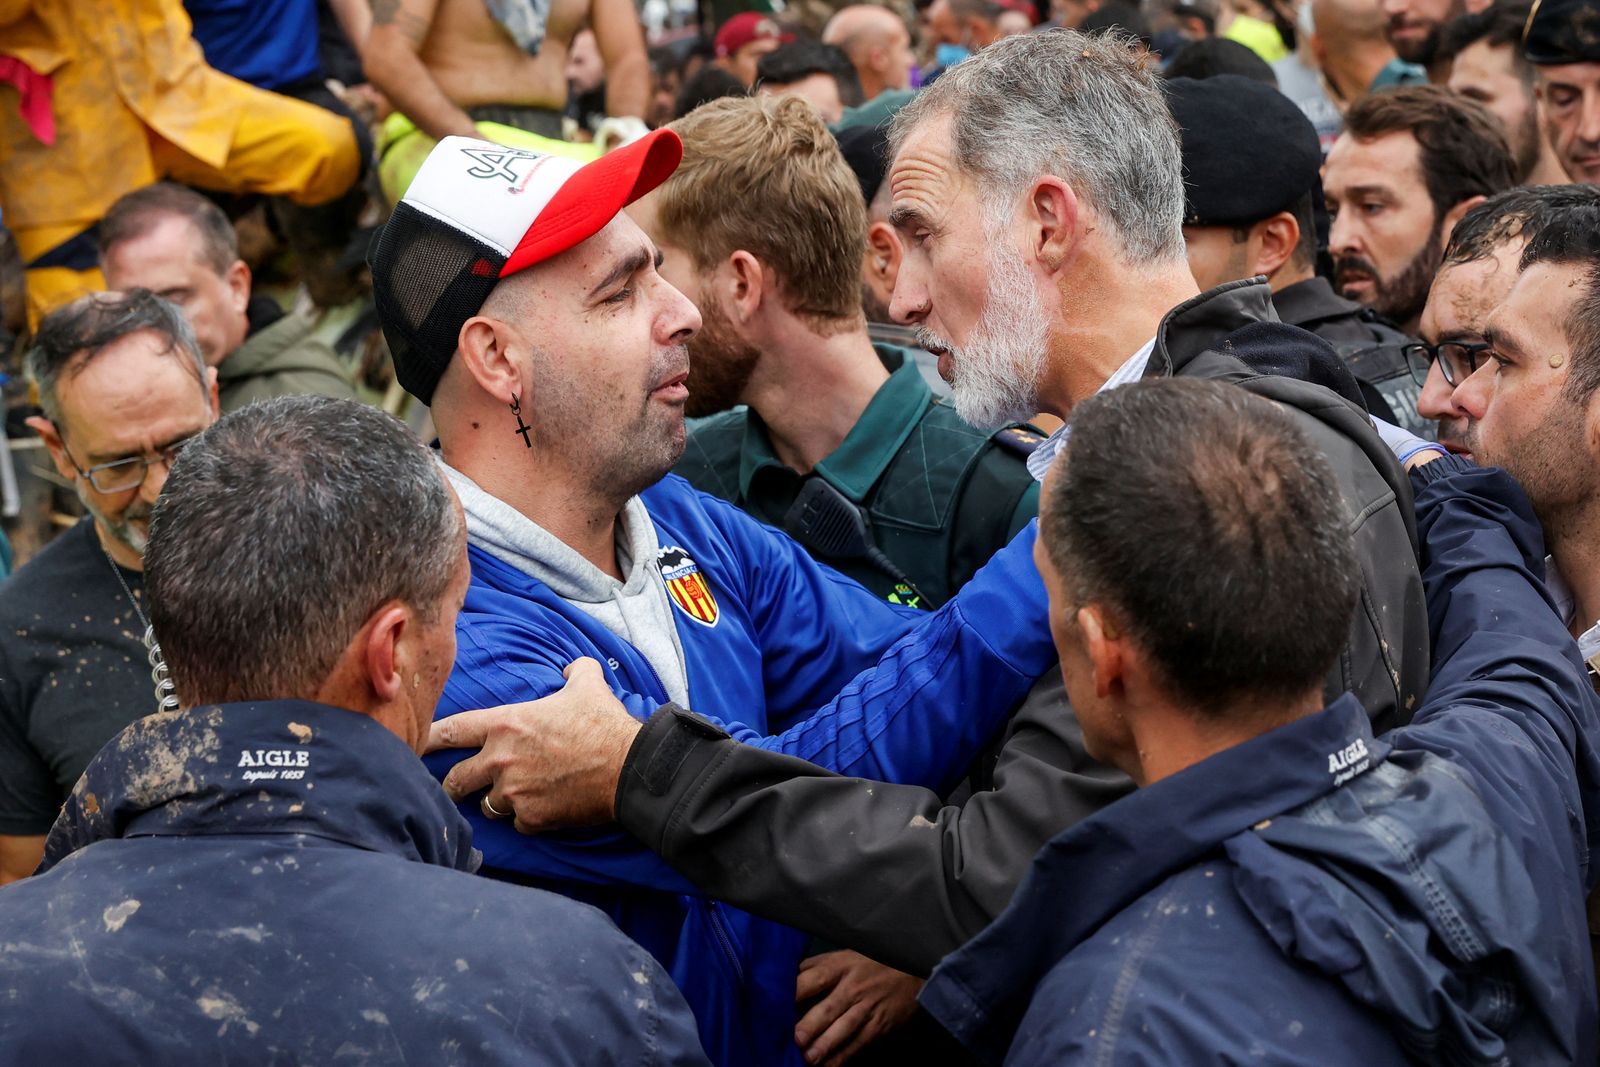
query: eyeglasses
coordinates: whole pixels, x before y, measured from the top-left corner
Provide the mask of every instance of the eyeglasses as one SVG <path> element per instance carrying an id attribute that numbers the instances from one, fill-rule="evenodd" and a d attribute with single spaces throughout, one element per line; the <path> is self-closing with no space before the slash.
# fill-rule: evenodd
<path id="1" fill-rule="evenodd" d="M 141 455 L 96 465 L 86 470 L 79 466 L 68 450 L 62 448 L 75 469 L 88 480 L 97 491 L 104 494 L 114 494 L 140 488 L 147 478 L 149 467 L 158 462 L 170 468 L 186 445 L 193 441 L 193 436 L 172 443 L 151 456 Z"/>
<path id="2" fill-rule="evenodd" d="M 1435 361 L 1439 362 L 1441 371 L 1447 383 L 1453 387 L 1458 386 L 1477 369 L 1479 354 L 1488 351 L 1491 346 L 1484 342 L 1445 341 L 1435 345 L 1419 342 L 1403 345 L 1402 350 L 1413 378 L 1420 385 L 1425 385 L 1430 365 Z"/>

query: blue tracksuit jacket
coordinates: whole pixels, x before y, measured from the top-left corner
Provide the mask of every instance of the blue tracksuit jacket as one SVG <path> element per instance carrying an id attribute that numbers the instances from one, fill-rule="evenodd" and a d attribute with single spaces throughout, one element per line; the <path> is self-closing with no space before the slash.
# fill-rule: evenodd
<path id="1" fill-rule="evenodd" d="M 305 701 L 274 700 L 160 713 L 135 722 L 100 750 L 73 791 L 49 836 L 40 874 L 0 889 L 0 1066 L 412 1064 L 705 1067 L 690 1010 L 657 963 L 595 910 L 559 896 L 473 877 L 477 857 L 465 822 L 406 744 L 364 715 Z"/>
<path id="2" fill-rule="evenodd" d="M 1417 1063 L 1536 1066 L 1596 1063 L 1596 992 L 1583 900 L 1597 879 L 1588 857 L 1600 834 L 1600 708 L 1574 644 L 1542 588 L 1543 535 L 1522 492 L 1505 473 L 1448 458 L 1418 470 L 1416 508 L 1436 669 L 1413 723 L 1374 740 L 1362 709 L 1347 695 L 1321 712 L 1229 749 L 1120 801 L 1045 845 L 1007 911 L 976 939 L 946 960 L 923 991 L 923 1005 L 988 1063 L 1133 1065 L 1208 1063 L 1383 1067 Z"/>
<path id="3" fill-rule="evenodd" d="M 847 775 L 948 790 L 1054 657 L 1044 592 L 1031 558 L 1034 526 L 1030 526 L 945 607 L 934 614 L 897 608 L 811 559 L 794 541 L 671 475 L 642 495 L 662 546 L 686 664 L 690 706 L 744 741 L 797 756 Z M 797 932 L 700 896 L 689 882 L 620 830 L 521 836 L 508 823 L 484 820 L 475 803 L 462 804 L 489 874 L 553 888 L 601 907 L 666 966 L 696 1014 L 707 1054 L 724 1067 L 799 1062 L 792 1039 L 796 971 L 808 938 Z M 639 652 L 533 578 L 472 547 L 472 582 L 458 624 L 458 655 L 438 715 L 543 697 L 563 686 L 562 669 L 576 657 L 593 657 L 605 665 L 614 692 L 640 720 L 669 700 L 655 671 Z M 464 752 L 430 756 L 430 767 L 442 777 Z"/>

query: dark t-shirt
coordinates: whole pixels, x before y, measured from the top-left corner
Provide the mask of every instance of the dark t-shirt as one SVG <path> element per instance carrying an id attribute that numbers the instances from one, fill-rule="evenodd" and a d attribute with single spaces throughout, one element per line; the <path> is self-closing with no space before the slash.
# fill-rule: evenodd
<path id="1" fill-rule="evenodd" d="M 133 720 L 156 710 L 141 622 L 97 541 L 93 521 L 87 517 L 48 546 L 0 586 L 0 835 L 40 835 L 48 832 L 68 792 L 99 749 Z M 121 569 L 122 576 L 144 609 L 141 574 Z"/>

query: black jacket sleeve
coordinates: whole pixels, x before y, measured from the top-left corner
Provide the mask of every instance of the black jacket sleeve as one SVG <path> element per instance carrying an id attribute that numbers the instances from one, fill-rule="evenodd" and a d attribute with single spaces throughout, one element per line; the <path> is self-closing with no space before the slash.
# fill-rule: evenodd
<path id="1" fill-rule="evenodd" d="M 711 896 L 860 952 L 910 973 L 925 975 L 947 954 L 981 930 L 1004 908 L 1037 850 L 1053 836 L 1132 789 L 1131 781 L 1087 757 L 1057 669 L 1043 677 L 1007 726 L 992 766 L 963 805 L 950 804 L 926 789 L 836 776 L 798 759 L 737 744 L 699 717 L 669 706 L 653 716 L 631 749 L 619 786 L 617 812 L 622 825 Z"/>

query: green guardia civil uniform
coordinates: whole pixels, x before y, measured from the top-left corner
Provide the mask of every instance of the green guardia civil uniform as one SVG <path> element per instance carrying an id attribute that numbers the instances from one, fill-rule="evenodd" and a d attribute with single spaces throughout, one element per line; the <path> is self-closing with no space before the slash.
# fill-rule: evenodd
<path id="1" fill-rule="evenodd" d="M 839 447 L 806 476 L 789 469 L 776 456 L 764 423 L 755 412 L 740 407 L 693 423 L 685 452 L 675 470 L 700 490 L 727 499 L 763 522 L 784 530 L 785 519 L 808 477 L 822 478 L 869 514 L 874 543 L 915 586 L 917 593 L 868 560 L 824 560 L 890 601 L 928 608 L 944 603 L 1037 513 L 1039 487 L 1026 469 L 1026 458 L 1043 438 L 1037 431 L 1020 425 L 989 434 L 961 421 L 949 403 L 934 396 L 905 349 L 877 343 L 873 347 L 891 373 Z"/>

